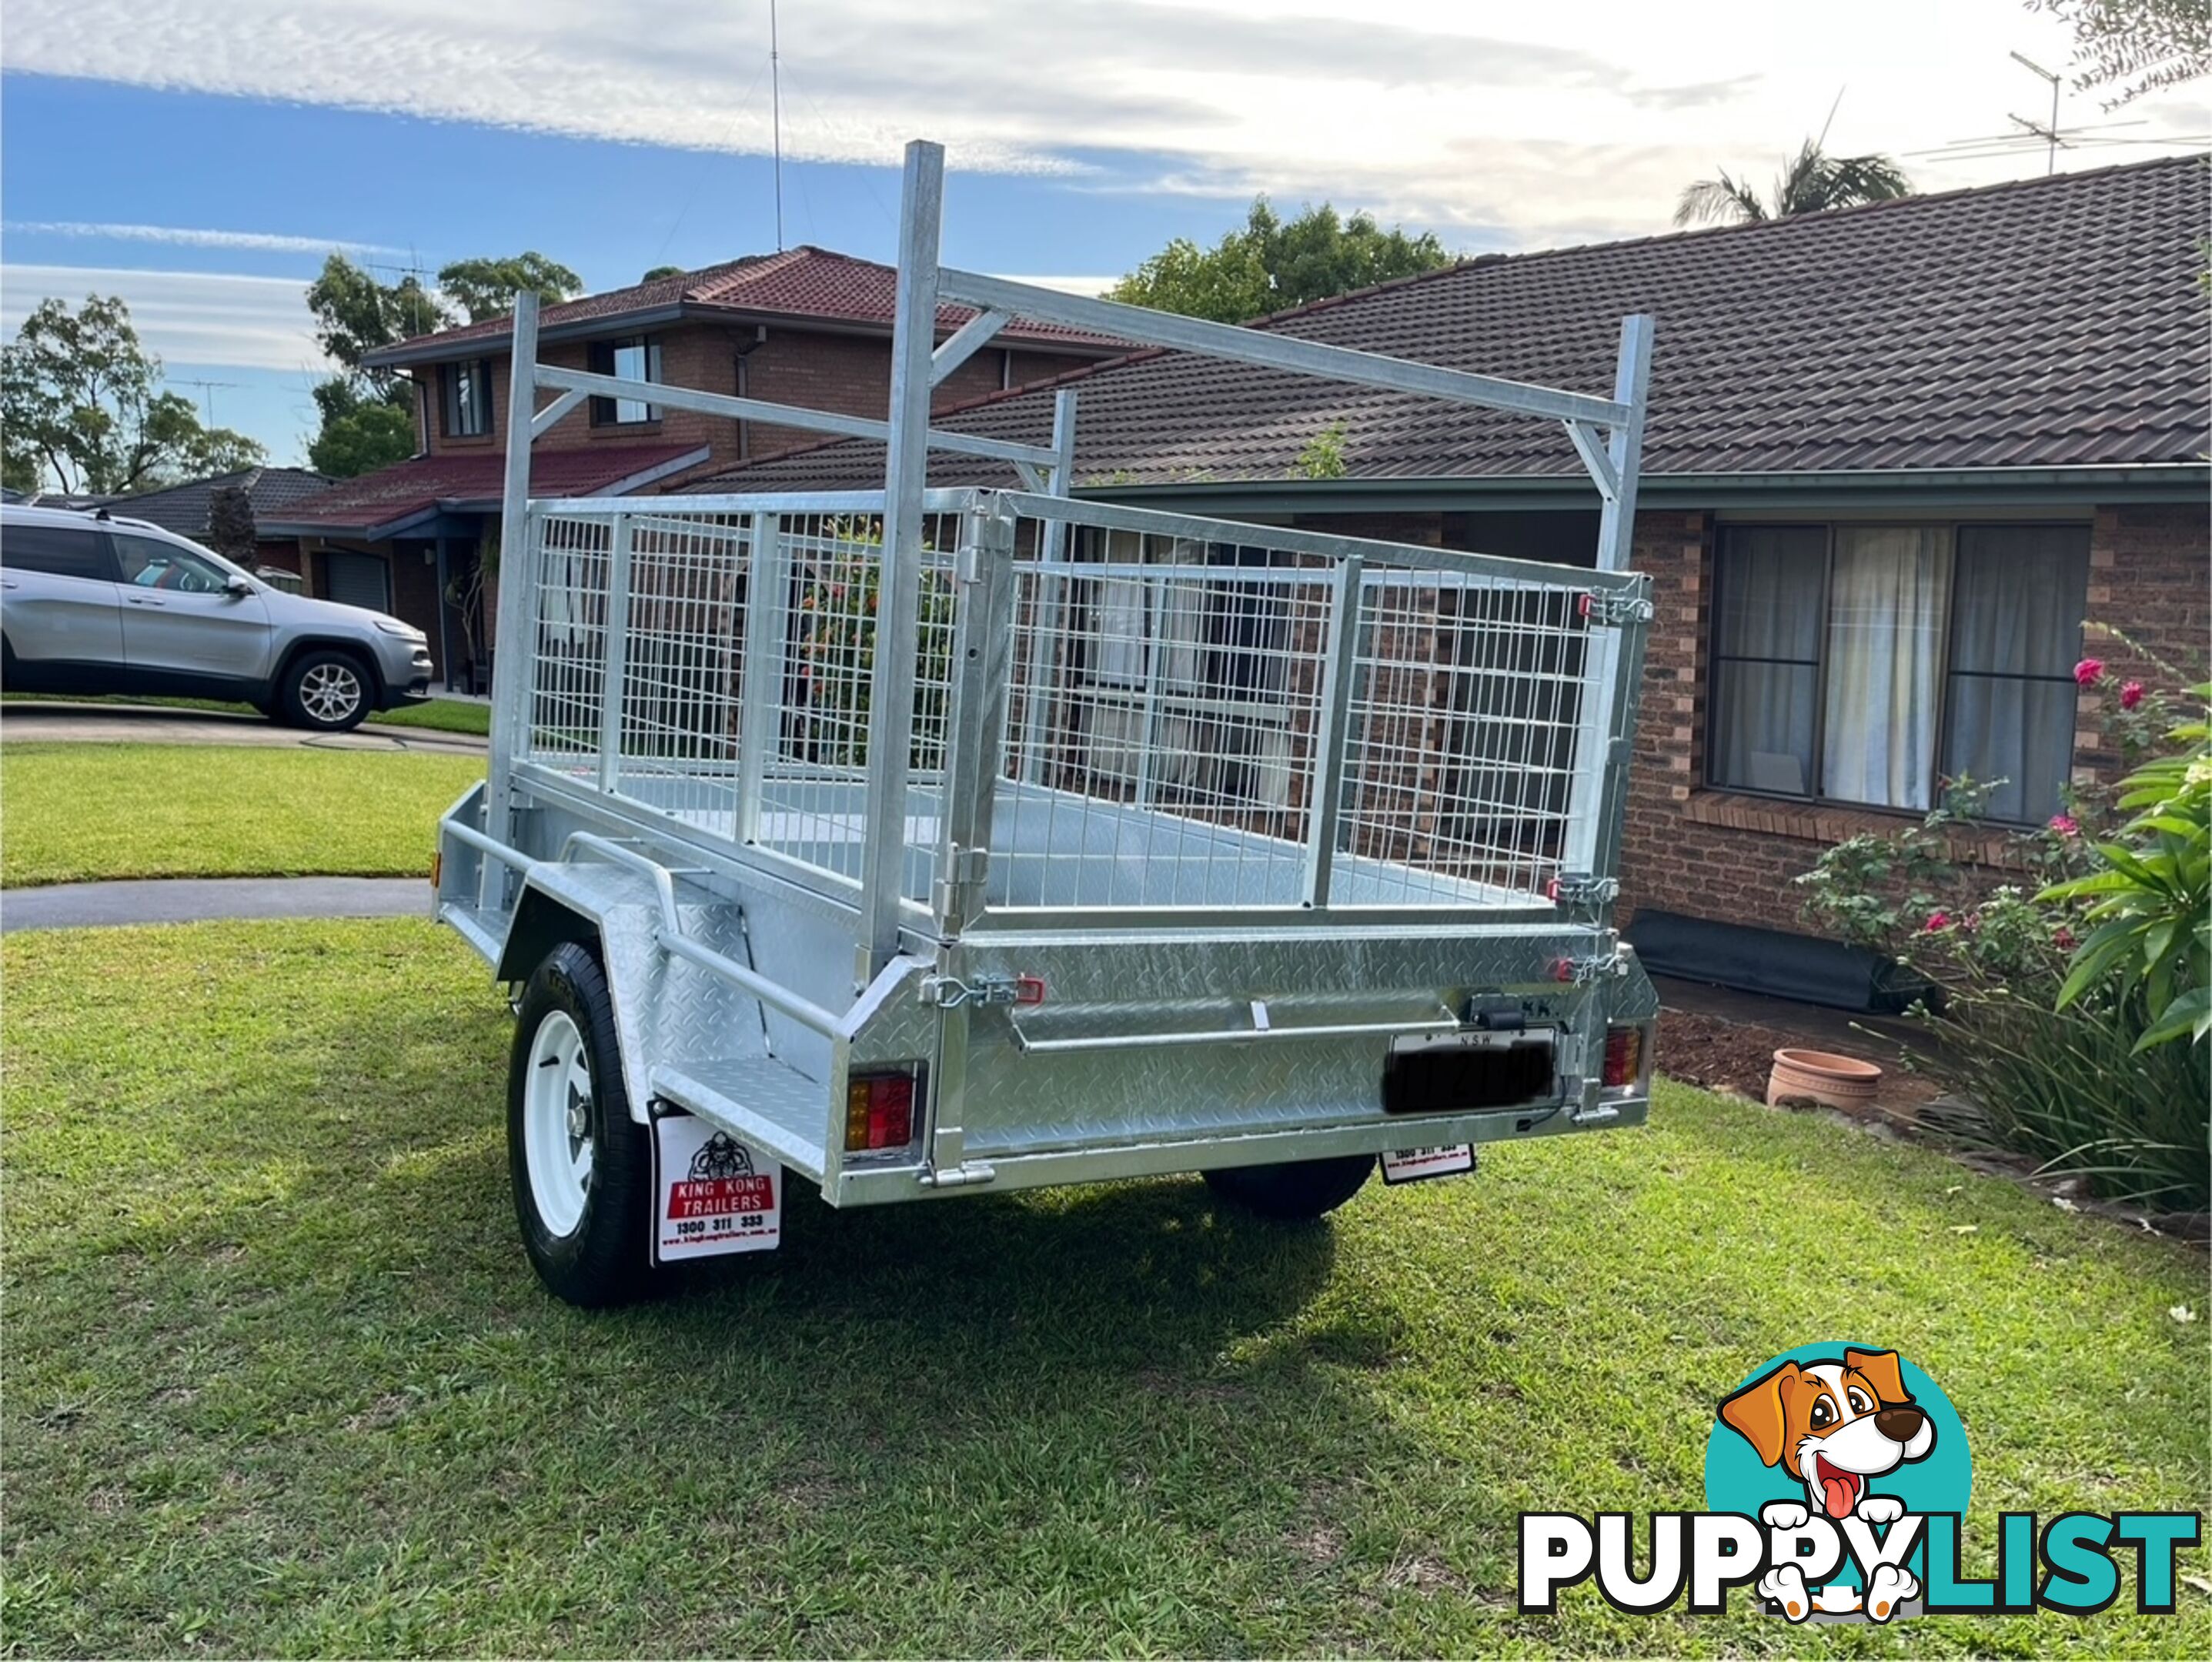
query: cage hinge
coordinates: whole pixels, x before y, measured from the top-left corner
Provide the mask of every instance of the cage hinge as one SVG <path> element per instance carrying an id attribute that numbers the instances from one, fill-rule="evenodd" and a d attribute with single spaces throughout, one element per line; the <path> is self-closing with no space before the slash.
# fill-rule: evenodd
<path id="1" fill-rule="evenodd" d="M 921 1003 L 951 1010 L 969 1004 L 994 1005 L 1033 1005 L 1043 1002 L 1044 983 L 1037 978 L 985 972 L 967 981 L 951 975 L 937 974 L 923 978 L 918 990 Z"/>
<path id="2" fill-rule="evenodd" d="M 1609 876 L 1598 876 L 1589 873 L 1562 873 L 1556 876 L 1547 887 L 1548 897 L 1559 907 L 1573 910 L 1608 906 L 1618 897 L 1619 880 Z"/>
<path id="3" fill-rule="evenodd" d="M 936 885 L 936 902 L 940 915 L 957 922 L 970 916 L 980 906 L 988 872 L 988 849 L 951 844 L 944 853 Z"/>
<path id="4" fill-rule="evenodd" d="M 1650 622 L 1655 616 L 1654 604 L 1647 598 L 1620 591 L 1594 591 L 1584 596 L 1582 610 L 1587 622 L 1594 627 L 1622 627 L 1630 623 Z"/>

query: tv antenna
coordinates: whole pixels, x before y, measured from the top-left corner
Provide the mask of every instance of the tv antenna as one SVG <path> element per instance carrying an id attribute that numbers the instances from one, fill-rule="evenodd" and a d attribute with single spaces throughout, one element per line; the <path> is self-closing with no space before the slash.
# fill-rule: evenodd
<path id="1" fill-rule="evenodd" d="M 174 378 L 179 385 L 199 388 L 202 391 L 205 422 L 211 428 L 214 424 L 212 404 L 212 391 L 220 388 L 234 389 L 242 387 L 244 384 L 204 379 Z"/>
<path id="2" fill-rule="evenodd" d="M 2008 54 L 2014 61 L 2048 82 L 2051 89 L 2051 110 L 2047 124 L 2039 124 L 2008 112 L 2008 119 L 2028 134 L 2043 138 L 2047 145 L 2047 175 L 2055 173 L 2056 150 L 2067 143 L 2059 131 L 2060 76 L 2044 68 L 2015 50 Z"/>
<path id="3" fill-rule="evenodd" d="M 770 66 L 772 94 L 772 135 L 776 245 L 779 253 L 785 248 L 781 181 L 780 60 L 776 0 L 769 0 L 771 33 Z"/>

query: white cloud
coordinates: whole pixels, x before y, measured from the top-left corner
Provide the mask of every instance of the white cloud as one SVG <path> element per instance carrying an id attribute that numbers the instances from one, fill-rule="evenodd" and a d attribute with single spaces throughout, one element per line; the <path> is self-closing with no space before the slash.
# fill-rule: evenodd
<path id="1" fill-rule="evenodd" d="M 289 370 L 328 369 L 315 338 L 302 281 L 225 274 L 37 264 L 0 264 L 0 331 L 11 337 L 33 308 L 47 297 L 59 297 L 74 306 L 92 293 L 125 300 L 143 343 L 171 363 Z"/>
<path id="2" fill-rule="evenodd" d="M 2067 62 L 2063 27 L 2014 0 L 1857 0 L 1843 27 L 1833 12 L 1755 0 L 1709 0 L 1696 8 L 1617 0 L 1547 8 L 1495 0 L 1369 0 L 1352 15 L 1335 0 L 811 0 L 782 15 L 786 153 L 807 159 L 885 163 L 915 134 L 945 141 L 955 168 L 1058 173 L 1095 187 L 1322 199 L 1438 228 L 1459 242 L 1547 243 L 1662 229 L 1680 185 L 1721 165 L 1763 182 L 1847 87 L 1831 146 L 1903 155 L 2005 128 L 2008 110 L 2040 110 L 2039 86 L 2006 53 Z M 769 148 L 766 0 L 10 0 L 0 61 L 13 69 L 355 107 L 628 141 L 757 154 Z M 2039 170 L 2041 153 L 1910 163 L 1923 188 L 1945 188 Z M 2131 136 L 2168 140 L 2203 124 L 2194 88 L 2130 108 L 2151 124 Z M 2156 154 L 2135 146 L 2069 153 L 2068 166 Z M 2093 96 L 2074 94 L 2066 119 L 2100 120 Z M 1138 175 L 1113 158 L 1146 157 Z"/>
<path id="3" fill-rule="evenodd" d="M 404 252 L 386 245 L 294 234 L 127 223 L 68 221 L 9 221 L 0 223 L 0 232 L 15 234 L 137 242 L 234 250 L 318 254 L 335 250 L 359 253 Z"/>

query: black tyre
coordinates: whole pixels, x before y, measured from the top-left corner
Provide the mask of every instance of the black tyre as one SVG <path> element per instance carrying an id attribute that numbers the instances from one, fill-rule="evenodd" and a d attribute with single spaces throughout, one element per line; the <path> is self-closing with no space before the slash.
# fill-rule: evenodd
<path id="1" fill-rule="evenodd" d="M 647 1129 L 633 1120 L 623 1078 L 611 1002 L 601 967 L 589 950 L 571 942 L 556 947 L 533 972 L 522 993 L 511 1056 L 507 1132 L 512 1188 L 526 1253 L 541 1280 L 557 1297 L 581 1307 L 601 1307 L 634 1300 L 647 1289 L 652 1177 Z"/>
<path id="2" fill-rule="evenodd" d="M 319 731 L 345 731 L 357 726 L 371 711 L 373 689 L 369 674 L 357 658 L 336 649 L 304 652 L 287 668 L 278 693 L 278 709 L 287 724 Z"/>
<path id="3" fill-rule="evenodd" d="M 1324 1216 L 1351 1199 L 1368 1180 L 1376 1165 L 1376 1156 L 1369 1155 L 1207 1170 L 1203 1175 L 1215 1193 L 1261 1216 L 1281 1221 L 1310 1221 Z"/>

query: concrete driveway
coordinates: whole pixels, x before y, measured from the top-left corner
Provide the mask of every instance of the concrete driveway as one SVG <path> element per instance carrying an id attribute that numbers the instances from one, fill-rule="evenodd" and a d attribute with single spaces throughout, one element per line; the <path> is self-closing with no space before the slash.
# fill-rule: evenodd
<path id="1" fill-rule="evenodd" d="M 373 721 L 347 734 L 320 734 L 284 726 L 253 715 L 121 704 L 53 702 L 12 702 L 0 707 L 0 741 L 166 743 L 291 747 L 454 755 L 484 755 L 489 741 L 483 737 L 411 728 L 379 727 Z"/>

